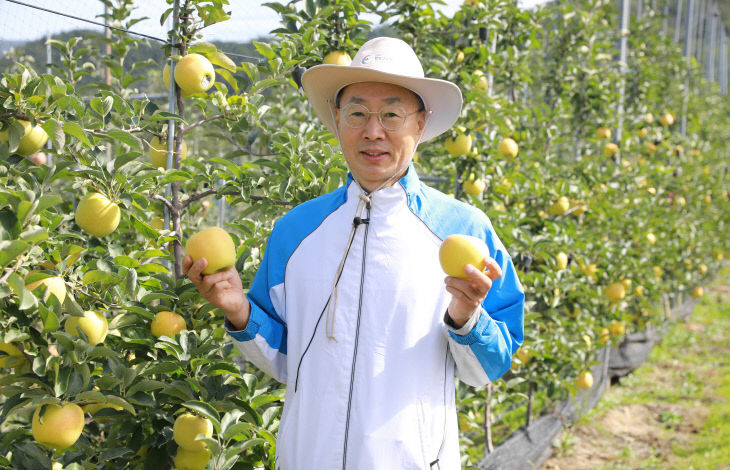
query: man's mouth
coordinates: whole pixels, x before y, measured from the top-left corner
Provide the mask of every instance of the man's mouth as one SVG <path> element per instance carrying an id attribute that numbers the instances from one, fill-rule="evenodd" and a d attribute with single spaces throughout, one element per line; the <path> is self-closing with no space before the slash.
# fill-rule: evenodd
<path id="1" fill-rule="evenodd" d="M 380 150 L 362 150 L 360 153 L 366 160 L 375 161 L 381 160 L 385 158 L 389 155 L 387 152 Z"/>

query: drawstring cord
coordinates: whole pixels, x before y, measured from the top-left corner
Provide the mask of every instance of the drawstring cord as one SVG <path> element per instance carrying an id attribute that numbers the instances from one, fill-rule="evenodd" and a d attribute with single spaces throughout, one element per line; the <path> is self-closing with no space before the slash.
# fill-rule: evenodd
<path id="1" fill-rule="evenodd" d="M 333 280 L 333 285 L 331 290 L 327 307 L 326 326 L 326 337 L 337 342 L 335 334 L 335 325 L 339 284 L 340 276 L 344 268 L 345 262 L 354 238 L 357 228 L 360 224 L 355 221 L 362 220 L 362 213 L 365 208 L 369 209 L 371 202 L 370 195 L 393 183 L 393 181 L 399 179 L 403 171 L 407 168 L 416 152 L 418 144 L 421 140 L 426 128 L 425 123 L 414 148 L 410 159 L 405 161 L 405 165 L 401 165 L 393 175 L 371 192 L 367 193 L 353 173 L 353 179 L 357 184 L 360 191 L 358 203 L 355 211 L 355 215 L 347 244 Z M 341 142 L 332 100 L 328 100 L 329 107 L 334 125 L 335 132 L 338 142 Z M 427 110 L 426 119 L 431 115 L 431 111 Z"/>

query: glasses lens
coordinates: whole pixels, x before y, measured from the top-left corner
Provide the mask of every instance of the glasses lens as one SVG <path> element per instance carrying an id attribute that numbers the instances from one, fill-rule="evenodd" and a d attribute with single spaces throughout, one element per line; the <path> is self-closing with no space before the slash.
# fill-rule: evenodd
<path id="1" fill-rule="evenodd" d="M 379 112 L 380 121 L 384 128 L 395 131 L 400 129 L 403 125 L 407 116 L 406 110 L 398 106 L 384 106 Z"/>
<path id="2" fill-rule="evenodd" d="M 349 103 L 343 109 L 343 113 L 345 122 L 349 127 L 356 128 L 363 127 L 367 122 L 370 114 L 368 109 L 362 105 L 354 103 Z"/>

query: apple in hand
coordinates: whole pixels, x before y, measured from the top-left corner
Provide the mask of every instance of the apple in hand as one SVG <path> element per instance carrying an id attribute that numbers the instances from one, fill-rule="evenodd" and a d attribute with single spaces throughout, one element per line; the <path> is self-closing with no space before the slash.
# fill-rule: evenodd
<path id="1" fill-rule="evenodd" d="M 186 244 L 185 249 L 187 255 L 191 256 L 193 263 L 202 258 L 207 259 L 207 266 L 201 273 L 205 275 L 210 274 L 228 269 L 234 265 L 236 260 L 236 249 L 233 241 L 229 234 L 221 228 L 217 227 L 213 227 L 203 230 L 195 234 L 189 238 Z"/>
<path id="2" fill-rule="evenodd" d="M 442 268 L 448 276 L 465 279 L 470 278 L 464 271 L 465 266 L 470 264 L 482 272 L 485 268 L 484 259 L 489 257 L 489 250 L 485 242 L 479 238 L 467 235 L 457 234 L 447 236 L 442 243 L 439 250 L 439 260 Z"/>

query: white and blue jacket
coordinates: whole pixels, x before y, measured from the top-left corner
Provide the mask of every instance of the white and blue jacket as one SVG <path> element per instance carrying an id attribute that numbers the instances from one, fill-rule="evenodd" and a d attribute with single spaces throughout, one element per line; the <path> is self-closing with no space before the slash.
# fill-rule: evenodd
<path id="1" fill-rule="evenodd" d="M 477 387 L 501 377 L 511 366 L 511 357 L 523 341 L 523 293 L 511 259 L 484 213 L 423 184 L 412 167 L 397 184 L 370 194 L 370 202 L 357 223 L 349 250 L 348 244 L 362 190 L 350 176 L 345 186 L 294 208 L 277 222 L 267 243 L 264 257 L 248 295 L 252 311 L 245 331 L 233 331 L 229 323 L 227 329 L 246 359 L 288 387 L 277 439 L 277 470 L 456 470 L 460 468 L 454 377 Z M 493 284 L 478 314 L 457 331 L 444 323 L 444 315 L 451 298 L 446 289 L 437 253 L 442 240 L 455 232 L 483 238 L 504 274 Z M 333 318 L 335 340 L 325 334 L 325 322 L 337 271 L 344 257 Z"/>

